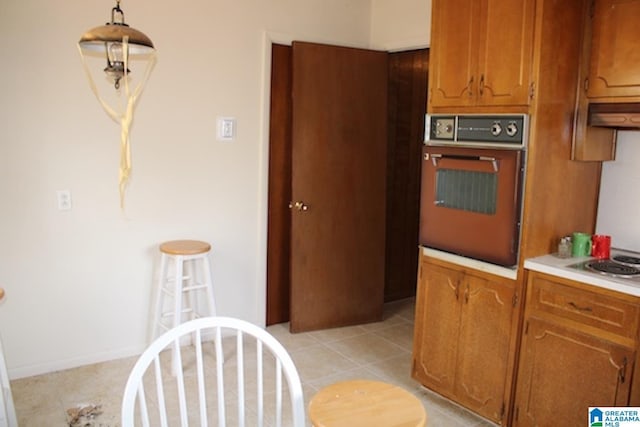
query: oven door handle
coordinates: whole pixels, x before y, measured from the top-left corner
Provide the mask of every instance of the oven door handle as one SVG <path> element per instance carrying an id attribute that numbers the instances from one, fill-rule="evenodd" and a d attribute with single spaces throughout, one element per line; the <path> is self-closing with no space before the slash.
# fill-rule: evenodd
<path id="1" fill-rule="evenodd" d="M 428 156 L 430 156 L 434 167 L 437 167 L 438 160 L 443 159 L 452 159 L 474 161 L 484 161 L 491 162 L 495 173 L 497 173 L 499 169 L 498 164 L 498 159 L 493 157 L 483 156 L 457 155 L 441 154 L 433 153 Z"/>

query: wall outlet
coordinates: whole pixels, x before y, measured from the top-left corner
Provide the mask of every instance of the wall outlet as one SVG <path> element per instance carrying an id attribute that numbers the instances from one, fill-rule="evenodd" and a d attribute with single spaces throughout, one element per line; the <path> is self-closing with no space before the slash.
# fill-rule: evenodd
<path id="1" fill-rule="evenodd" d="M 70 210 L 72 207 L 71 195 L 70 190 L 60 190 L 56 191 L 57 198 L 58 210 L 64 211 L 66 210 Z"/>

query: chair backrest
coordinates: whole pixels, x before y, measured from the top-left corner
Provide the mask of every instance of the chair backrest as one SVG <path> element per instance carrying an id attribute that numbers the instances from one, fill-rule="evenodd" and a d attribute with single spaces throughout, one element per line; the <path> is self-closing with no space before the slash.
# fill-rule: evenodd
<path id="1" fill-rule="evenodd" d="M 299 376 L 292 360 L 284 347 L 264 329 L 243 320 L 225 317 L 206 317 L 184 323 L 158 337 L 139 358 L 132 370 L 126 385 L 122 405 L 122 426 L 202 426 L 284 426 L 303 427 L 305 422 L 303 393 Z M 186 338 L 192 339 L 190 345 L 183 345 Z"/>

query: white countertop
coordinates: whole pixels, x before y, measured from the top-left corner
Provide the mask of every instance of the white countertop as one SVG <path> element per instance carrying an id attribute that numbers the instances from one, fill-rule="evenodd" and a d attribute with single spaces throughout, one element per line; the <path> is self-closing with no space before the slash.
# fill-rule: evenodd
<path id="1" fill-rule="evenodd" d="M 571 265 L 594 259 L 590 257 L 582 257 L 560 258 L 554 254 L 550 254 L 525 260 L 523 268 L 544 273 L 623 293 L 640 297 L 640 280 L 633 280 L 606 276 L 593 272 L 586 271 L 569 267 Z M 517 269 L 505 267 L 461 256 L 430 248 L 422 247 L 424 255 L 439 259 L 514 280 L 517 278 Z"/>
<path id="2" fill-rule="evenodd" d="M 517 277 L 517 267 L 510 268 L 501 266 L 470 258 L 465 257 L 426 247 L 422 247 L 423 254 L 428 256 L 471 268 L 482 271 L 502 277 L 515 280 Z"/>
<path id="3" fill-rule="evenodd" d="M 560 258 L 552 254 L 529 259 L 525 260 L 523 268 L 549 274 L 568 279 L 611 290 L 635 296 L 640 296 L 640 282 L 627 279 L 604 276 L 597 273 L 584 271 L 568 267 L 568 266 L 593 259 L 589 257 L 575 258 Z"/>

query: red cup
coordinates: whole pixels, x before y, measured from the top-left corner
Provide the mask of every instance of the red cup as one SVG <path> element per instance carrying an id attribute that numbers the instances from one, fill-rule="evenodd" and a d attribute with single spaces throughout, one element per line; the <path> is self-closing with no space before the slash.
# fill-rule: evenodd
<path id="1" fill-rule="evenodd" d="M 596 258 L 601 259 L 608 259 L 610 256 L 611 240 L 611 236 L 607 235 L 592 235 L 592 248 L 591 255 Z"/>

